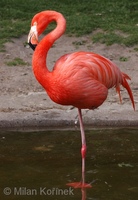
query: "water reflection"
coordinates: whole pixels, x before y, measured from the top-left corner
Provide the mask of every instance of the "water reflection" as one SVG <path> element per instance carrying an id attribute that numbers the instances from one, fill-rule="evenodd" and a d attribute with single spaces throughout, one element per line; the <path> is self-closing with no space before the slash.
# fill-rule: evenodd
<path id="1" fill-rule="evenodd" d="M 86 180 L 88 183 L 92 183 L 92 188 L 86 189 L 74 189 L 66 186 L 67 183 L 79 181 L 81 180 L 81 176 L 80 133 L 79 131 L 59 131 L 15 132 L 0 132 L 0 199 L 20 199 L 24 200 L 29 199 L 56 199 L 95 200 L 109 199 L 116 200 L 122 199 L 129 200 L 136 200 L 138 195 L 138 155 L 137 157 L 138 148 L 137 144 L 138 140 L 137 133 L 138 133 L 138 129 L 129 128 L 125 129 L 94 129 L 86 131 L 86 136 L 88 148 L 87 152 L 88 152 L 86 160 Z M 9 194 L 3 193 L 8 191 Z"/>
<path id="2" fill-rule="evenodd" d="M 82 200 L 86 200 L 86 189 L 81 188 L 83 189 L 81 189 L 82 195 Z"/>

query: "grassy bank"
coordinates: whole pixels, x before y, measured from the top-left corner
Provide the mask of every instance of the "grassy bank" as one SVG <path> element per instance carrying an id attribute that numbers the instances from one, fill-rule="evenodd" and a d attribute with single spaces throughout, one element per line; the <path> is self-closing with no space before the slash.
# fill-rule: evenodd
<path id="1" fill-rule="evenodd" d="M 91 33 L 95 30 L 99 29 L 100 31 L 92 36 L 92 40 L 95 42 L 100 42 L 105 43 L 108 45 L 116 43 L 124 44 L 128 46 L 132 46 L 138 43 L 138 1 L 136 0 L 128 1 L 130 0 L 49 0 L 38 0 L 40 1 L 32 0 L 1 0 L 0 3 L 0 46 L 1 46 L 12 37 L 18 37 L 24 34 L 28 34 L 30 27 L 30 23 L 32 18 L 36 13 L 40 11 L 49 9 L 58 11 L 64 14 L 64 15 L 67 20 L 67 28 L 66 33 L 70 35 L 74 34 L 78 36 Z"/>

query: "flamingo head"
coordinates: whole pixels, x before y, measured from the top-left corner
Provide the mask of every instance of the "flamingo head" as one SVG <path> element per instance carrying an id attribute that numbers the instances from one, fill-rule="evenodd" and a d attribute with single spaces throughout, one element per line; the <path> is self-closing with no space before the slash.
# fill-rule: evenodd
<path id="1" fill-rule="evenodd" d="M 38 36 L 45 30 L 49 23 L 49 18 L 47 14 L 49 13 L 47 12 L 43 11 L 39 13 L 34 16 L 31 23 L 31 27 L 28 37 L 28 43 L 33 50 L 35 50 L 35 49 L 39 42 L 38 41 Z"/>
<path id="2" fill-rule="evenodd" d="M 35 22 L 31 27 L 28 37 L 28 43 L 30 47 L 31 47 L 34 51 L 38 43 L 38 37 L 37 26 L 37 22 Z"/>

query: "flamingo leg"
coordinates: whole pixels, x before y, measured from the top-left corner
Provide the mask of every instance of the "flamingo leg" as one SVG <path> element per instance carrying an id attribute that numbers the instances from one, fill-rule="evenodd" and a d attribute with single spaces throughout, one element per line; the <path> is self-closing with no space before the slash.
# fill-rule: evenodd
<path id="1" fill-rule="evenodd" d="M 78 113 L 80 125 L 81 137 L 82 146 L 81 149 L 82 163 L 82 185 L 85 185 L 85 165 L 86 151 L 86 147 L 87 149 L 86 145 L 86 141 L 84 129 L 82 118 L 82 116 L 81 109 L 78 109 Z"/>
<path id="2" fill-rule="evenodd" d="M 82 117 L 81 109 L 78 108 L 78 114 L 80 126 L 81 136 L 82 147 L 81 148 L 82 164 L 82 181 L 80 182 L 69 183 L 66 185 L 71 186 L 75 188 L 89 188 L 93 186 L 89 185 L 91 184 L 85 183 L 85 166 L 86 150 L 87 146 L 86 148 L 86 142 L 84 129 Z"/>

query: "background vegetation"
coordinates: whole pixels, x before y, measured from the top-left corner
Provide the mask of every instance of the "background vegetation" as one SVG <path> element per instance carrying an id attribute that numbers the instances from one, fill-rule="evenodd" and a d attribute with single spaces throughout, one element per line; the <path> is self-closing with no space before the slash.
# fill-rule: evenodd
<path id="1" fill-rule="evenodd" d="M 24 34 L 28 34 L 30 27 L 30 23 L 32 18 L 36 13 L 40 11 L 49 9 L 58 11 L 62 13 L 67 20 L 67 28 L 66 33 L 70 35 L 74 34 L 80 36 L 85 34 L 89 34 L 96 30 L 101 30 L 96 34 L 92 34 L 92 40 L 95 42 L 100 42 L 105 43 L 108 45 L 115 43 L 126 44 L 124 45 L 130 46 L 138 44 L 138 0 L 76 0 L 0 0 L 0 48 L 4 43 L 4 42 L 8 41 L 13 37 L 18 37 Z M 54 27 L 50 26 L 49 30 Z"/>

